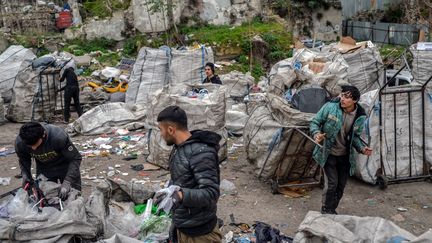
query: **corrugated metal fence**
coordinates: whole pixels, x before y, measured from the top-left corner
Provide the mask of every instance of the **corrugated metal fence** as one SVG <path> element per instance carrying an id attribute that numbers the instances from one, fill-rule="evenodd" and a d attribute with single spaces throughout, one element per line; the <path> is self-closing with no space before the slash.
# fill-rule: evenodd
<path id="1" fill-rule="evenodd" d="M 397 4 L 403 1 L 401 0 L 341 0 L 342 10 L 342 14 L 344 18 L 345 19 L 350 18 L 356 15 L 358 12 L 362 11 L 377 10 L 377 9 L 384 10 L 388 4 Z"/>
<path id="2" fill-rule="evenodd" d="M 343 35 L 352 37 L 358 41 L 370 40 L 376 43 L 383 43 L 407 46 L 418 42 L 419 36 L 419 28 L 414 25 L 401 24 L 389 23 L 376 23 L 356 21 L 348 21 L 344 20 L 343 23 Z"/>

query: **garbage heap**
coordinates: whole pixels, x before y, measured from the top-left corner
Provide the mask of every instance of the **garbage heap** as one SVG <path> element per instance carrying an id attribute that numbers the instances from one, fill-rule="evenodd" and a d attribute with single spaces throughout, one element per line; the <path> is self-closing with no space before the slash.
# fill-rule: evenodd
<path id="1" fill-rule="evenodd" d="M 240 135 L 243 133 L 243 129 L 249 116 L 248 109 L 248 101 L 250 101 L 250 94 L 249 89 L 253 86 L 254 82 L 254 78 L 248 73 L 245 74 L 237 71 L 233 71 L 227 74 L 221 75 L 220 74 L 220 78 L 224 87 L 226 87 L 227 106 L 226 119 L 226 127 L 230 134 L 236 134 Z"/>
<path id="2" fill-rule="evenodd" d="M 201 83 L 205 76 L 204 71 L 204 65 L 208 62 L 214 62 L 213 52 L 210 47 L 201 46 L 178 50 L 170 48 L 166 46 L 163 46 L 158 49 L 154 49 L 146 47 L 141 48 L 132 71 L 129 82 L 130 88 L 126 93 L 126 103 L 130 104 L 143 103 L 147 103 L 151 101 L 156 91 L 168 85 L 172 87 L 186 83 L 187 84 Z"/>
<path id="3" fill-rule="evenodd" d="M 357 167 L 355 173 L 356 177 L 368 183 L 376 184 L 377 180 L 379 174 L 385 175 L 386 179 L 407 178 L 425 175 L 429 174 L 429 169 L 432 165 L 432 142 L 428 138 L 432 136 L 432 131 L 429 125 L 432 118 L 432 91 L 429 87 L 423 92 L 412 92 L 408 93 L 411 90 L 421 89 L 421 84 L 414 84 L 402 87 L 387 87 L 384 92 L 400 91 L 404 89 L 408 92 L 391 95 L 383 95 L 381 101 L 379 99 L 379 90 L 371 91 L 361 96 L 360 104 L 364 107 L 369 116 L 365 123 L 365 127 L 362 136 L 373 150 L 372 156 L 365 156 L 361 154 L 357 154 Z M 425 138 L 425 153 L 423 156 L 423 118 L 425 126 L 424 134 Z M 422 102 L 424 102 L 424 112 L 422 112 Z M 382 119 L 380 125 L 380 112 Z M 422 163 L 424 157 L 426 164 Z M 380 133 L 382 137 L 380 141 Z M 381 158 L 383 162 L 381 165 Z"/>
<path id="4" fill-rule="evenodd" d="M 176 105 L 183 109 L 188 116 L 188 130 L 206 130 L 215 132 L 221 136 L 219 155 L 219 160 L 222 161 L 227 157 L 227 131 L 225 127 L 226 101 L 226 90 L 224 86 L 213 84 L 191 84 L 187 85 L 176 85 L 173 87 L 167 87 L 158 91 L 149 106 L 146 120 L 146 124 L 149 129 L 148 144 L 149 154 L 146 161 L 167 169 L 168 165 L 169 154 L 172 148 L 167 146 L 160 134 L 157 121 L 157 117 L 160 112 L 167 107 L 172 105 Z"/>
<path id="5" fill-rule="evenodd" d="M 291 180 L 302 179 L 300 176 L 309 177 L 314 177 L 318 165 L 311 158 L 314 144 L 303 135 L 296 130 L 296 128 L 307 133 L 309 123 L 314 114 L 301 112 L 291 107 L 290 105 L 284 98 L 268 93 L 265 98 L 265 103 L 256 107 L 252 112 L 244 128 L 243 136 L 247 159 L 256 167 L 256 175 L 265 180 L 275 178 Z"/>
<path id="6" fill-rule="evenodd" d="M 349 66 L 341 54 L 337 52 L 318 52 L 307 49 L 298 49 L 292 57 L 279 62 L 272 67 L 269 77 L 269 87 L 264 102 L 253 109 L 244 129 L 244 143 L 248 159 L 256 168 L 256 174 L 262 179 L 277 179 L 281 181 L 292 181 L 304 179 L 319 180 L 318 165 L 312 160 L 312 152 L 315 144 L 307 138 L 309 131 L 309 124 L 315 113 L 328 101 L 339 94 L 341 85 L 348 84 L 348 74 Z"/>
<path id="7" fill-rule="evenodd" d="M 430 48 L 427 44 L 428 43 L 419 43 L 412 45 L 409 49 L 413 56 L 413 60 L 412 65 L 413 63 L 412 74 L 414 79 L 417 83 L 424 84 L 432 75 L 430 69 L 432 62 L 432 52 Z"/>
<path id="8" fill-rule="evenodd" d="M 12 99 L 6 115 L 7 119 L 14 122 L 26 122 L 34 120 L 41 121 L 50 121 L 54 116 L 57 111 L 61 111 L 63 107 L 63 97 L 57 92 L 61 87 L 59 80 L 63 70 L 71 66 L 75 68 L 75 64 L 72 59 L 60 54 L 61 55 L 49 55 L 36 59 L 23 61 L 16 76 L 12 90 Z"/>
<path id="9" fill-rule="evenodd" d="M 3 99 L 5 103 L 10 103 L 12 99 L 12 89 L 14 85 L 15 78 L 20 70 L 21 65 L 25 60 L 30 61 L 36 58 L 36 57 L 31 50 L 24 47 L 20 45 L 13 45 L 6 49 L 0 56 L 0 95 Z"/>
<path id="10" fill-rule="evenodd" d="M 323 52 L 333 52 L 340 53 L 348 65 L 347 76 L 347 81 L 358 88 L 362 94 L 378 88 L 382 86 L 384 82 L 384 66 L 378 48 L 370 41 L 366 41 L 357 43 L 355 40 L 350 37 L 343 37 L 339 43 L 334 43 L 323 48 Z"/>
<path id="11" fill-rule="evenodd" d="M 142 183 L 135 181 L 126 182 L 120 179 L 102 181 L 93 191 L 87 200 L 80 196 L 78 191 L 72 189 L 66 201 L 60 200 L 57 196 L 60 184 L 49 182 L 42 178 L 37 184 L 39 189 L 44 194 L 42 198 L 30 196 L 21 188 L 0 200 L 0 241 L 27 242 L 70 242 L 78 239 L 82 242 L 91 242 L 111 238 L 120 243 L 140 242 L 144 241 L 151 242 L 167 241 L 171 220 L 163 210 L 151 205 L 147 207 L 154 195 L 155 191 L 160 189 L 160 184 Z"/>

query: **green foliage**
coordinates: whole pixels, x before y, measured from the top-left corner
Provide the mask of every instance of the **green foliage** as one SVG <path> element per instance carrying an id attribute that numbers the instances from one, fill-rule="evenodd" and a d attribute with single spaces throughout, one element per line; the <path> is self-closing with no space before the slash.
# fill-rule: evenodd
<path id="1" fill-rule="evenodd" d="M 92 52 L 96 51 L 100 51 L 105 52 L 110 49 L 114 48 L 117 42 L 113 40 L 111 40 L 104 38 L 101 38 L 93 40 L 89 41 L 90 40 L 85 40 L 77 39 L 69 41 L 64 49 L 66 51 L 71 53 L 75 55 L 83 55 L 83 54 Z"/>
<path id="2" fill-rule="evenodd" d="M 50 51 L 45 47 L 40 47 L 42 48 L 38 48 L 37 51 L 36 56 L 39 57 L 43 56 L 50 53 Z"/>
<path id="3" fill-rule="evenodd" d="M 265 71 L 261 64 L 255 64 L 252 69 L 251 75 L 255 78 L 256 81 L 259 80 L 260 77 L 265 75 Z"/>
<path id="4" fill-rule="evenodd" d="M 112 16 L 112 12 L 118 10 L 126 10 L 130 5 L 130 1 L 132 0 L 84 0 L 83 3 L 83 7 L 86 12 L 91 16 L 97 16 L 101 18 L 111 17 Z"/>
<path id="5" fill-rule="evenodd" d="M 102 53 L 99 57 L 95 58 L 104 66 L 115 66 L 120 62 L 121 58 L 120 54 L 116 52 L 109 52 L 105 53 Z"/>
<path id="6" fill-rule="evenodd" d="M 130 57 L 134 57 L 138 53 L 140 48 L 148 45 L 147 38 L 146 36 L 142 35 L 137 35 L 126 40 L 126 41 L 123 47 L 123 54 Z"/>
<path id="7" fill-rule="evenodd" d="M 404 52 L 406 48 L 402 46 L 393 45 L 389 45 L 388 44 L 381 46 L 379 49 L 380 54 L 384 62 L 389 60 L 393 60 L 397 58 Z"/>
<path id="8" fill-rule="evenodd" d="M 249 57 L 245 55 L 240 55 L 238 59 L 238 62 L 241 64 L 245 65 L 249 65 Z"/>
<path id="9" fill-rule="evenodd" d="M 241 48 L 244 53 L 250 52 L 251 45 L 250 41 L 253 36 L 258 35 L 262 35 L 264 40 L 269 40 L 273 43 L 277 44 L 279 49 L 286 51 L 289 51 L 292 41 L 292 35 L 285 30 L 284 26 L 278 23 L 270 22 L 272 23 L 265 23 L 257 21 L 249 23 L 245 23 L 240 26 L 234 27 L 226 25 L 220 26 L 208 25 L 200 28 L 188 27 L 181 27 L 179 32 L 191 36 L 191 42 L 195 42 L 224 47 L 228 47 L 237 46 Z"/>
<path id="10" fill-rule="evenodd" d="M 401 4 L 397 4 L 393 3 L 387 5 L 385 10 L 383 19 L 381 19 L 382 22 L 395 23 L 401 23 L 405 15 L 404 11 Z"/>

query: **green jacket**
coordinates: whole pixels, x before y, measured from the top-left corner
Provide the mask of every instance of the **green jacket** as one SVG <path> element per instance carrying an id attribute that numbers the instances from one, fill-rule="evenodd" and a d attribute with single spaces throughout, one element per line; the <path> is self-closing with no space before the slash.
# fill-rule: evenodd
<path id="1" fill-rule="evenodd" d="M 313 158 L 320 166 L 324 167 L 328 157 L 330 150 L 335 144 L 336 138 L 343 125 L 343 111 L 340 105 L 340 98 L 336 98 L 323 106 L 315 116 L 311 122 L 310 129 L 311 134 L 315 137 L 316 134 L 321 132 L 326 134 L 326 138 L 323 144 L 323 148 L 315 146 L 313 153 Z M 356 167 L 356 164 L 354 156 L 354 149 L 361 153 L 365 146 L 360 139 L 366 117 L 365 111 L 361 106 L 357 104 L 357 110 L 353 125 L 350 130 L 347 141 L 350 165 L 350 175 L 353 175 Z"/>

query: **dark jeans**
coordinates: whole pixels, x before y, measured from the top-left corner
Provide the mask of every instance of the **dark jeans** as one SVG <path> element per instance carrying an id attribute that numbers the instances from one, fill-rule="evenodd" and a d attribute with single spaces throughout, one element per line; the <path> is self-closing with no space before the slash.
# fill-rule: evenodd
<path id="1" fill-rule="evenodd" d="M 75 108 L 79 116 L 81 116 L 83 112 L 80 104 L 79 97 L 79 93 L 80 91 L 78 86 L 68 86 L 65 88 L 64 95 L 65 106 L 64 109 L 64 118 L 66 122 L 69 122 L 70 114 L 70 108 L 72 97 L 74 101 Z"/>
<path id="2" fill-rule="evenodd" d="M 322 200 L 322 213 L 326 213 L 335 214 L 340 201 L 343 195 L 344 189 L 348 179 L 349 175 L 350 166 L 349 159 L 349 155 L 337 156 L 329 155 L 326 163 L 324 167 L 324 188 Z"/>

